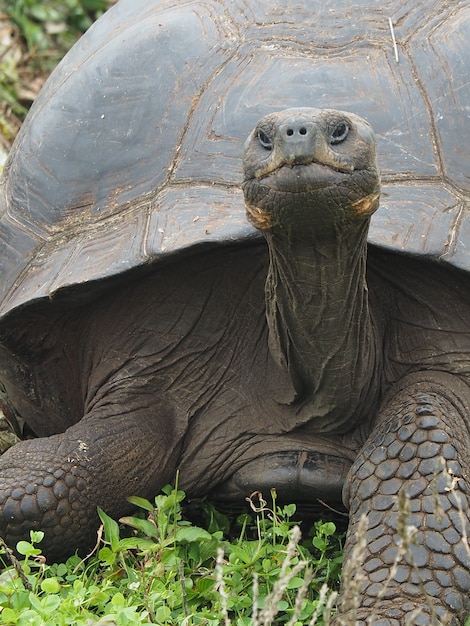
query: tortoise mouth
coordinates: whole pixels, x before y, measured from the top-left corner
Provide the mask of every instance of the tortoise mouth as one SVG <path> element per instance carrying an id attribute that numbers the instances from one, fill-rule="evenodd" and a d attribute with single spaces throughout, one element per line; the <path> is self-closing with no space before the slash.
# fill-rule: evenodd
<path id="1" fill-rule="evenodd" d="M 350 179 L 354 170 L 341 169 L 312 159 L 308 161 L 302 162 L 285 163 L 266 173 L 254 178 L 262 185 L 281 192 L 300 193 L 311 192 L 337 186 L 339 184 L 347 184 L 346 181 Z"/>
<path id="2" fill-rule="evenodd" d="M 297 158 L 291 162 L 285 162 L 275 167 L 263 169 L 262 167 L 251 179 L 259 181 L 263 184 L 267 184 L 272 187 L 280 186 L 280 190 L 294 192 L 299 185 L 303 185 L 305 190 L 323 189 L 338 184 L 339 180 L 350 177 L 354 171 L 353 167 L 348 168 L 336 166 L 313 159 L 301 159 Z M 285 186 L 290 184 L 290 188 Z"/>

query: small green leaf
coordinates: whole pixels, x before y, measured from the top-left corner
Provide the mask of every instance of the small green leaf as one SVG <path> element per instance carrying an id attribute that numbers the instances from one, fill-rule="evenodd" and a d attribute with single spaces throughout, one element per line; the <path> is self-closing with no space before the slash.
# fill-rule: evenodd
<path id="1" fill-rule="evenodd" d="M 202 564 L 208 559 L 213 558 L 217 555 L 217 549 L 220 544 L 221 537 L 218 538 L 213 536 L 212 541 L 204 541 L 198 544 L 199 550 L 199 558 Z"/>
<path id="2" fill-rule="evenodd" d="M 98 513 L 103 524 L 104 530 L 105 539 L 110 543 L 112 551 L 116 553 L 119 549 L 119 527 L 116 521 L 110 517 L 98 506 Z"/>
<path id="3" fill-rule="evenodd" d="M 322 552 L 326 550 L 327 546 L 327 544 L 325 540 L 321 537 L 316 537 L 312 538 L 312 543 L 318 550 L 322 551 Z"/>
<path id="4" fill-rule="evenodd" d="M 111 598 L 111 604 L 116 608 L 121 608 L 126 606 L 126 601 L 122 593 L 118 592 Z"/>
<path id="5" fill-rule="evenodd" d="M 4 607 L 1 612 L 1 618 L 4 624 L 12 623 L 16 624 L 17 622 L 18 615 L 16 611 L 8 607 Z"/>
<path id="6" fill-rule="evenodd" d="M 187 527 L 183 527 L 178 529 L 176 533 L 176 541 L 181 542 L 207 541 L 210 541 L 212 538 L 210 534 L 205 530 L 201 528 L 193 526 L 189 526 Z"/>
<path id="7" fill-rule="evenodd" d="M 275 562 L 271 559 L 267 558 L 263 558 L 261 563 L 262 569 L 266 573 L 272 570 L 276 566 Z"/>
<path id="8" fill-rule="evenodd" d="M 321 527 L 321 530 L 326 536 L 330 536 L 336 533 L 336 525 L 332 522 L 325 522 Z"/>
<path id="9" fill-rule="evenodd" d="M 179 503 L 185 499 L 185 492 L 172 489 L 167 496 L 157 496 L 155 499 L 156 507 L 164 511 L 174 511 L 179 510 Z"/>
<path id="10" fill-rule="evenodd" d="M 31 606 L 39 612 L 42 612 L 43 608 L 43 606 L 40 599 L 32 592 L 30 592 L 28 598 L 29 596 L 29 601 Z"/>
<path id="11" fill-rule="evenodd" d="M 304 581 L 303 578 L 298 577 L 294 577 L 289 580 L 289 581 L 287 585 L 287 589 L 297 589 L 301 587 Z"/>
<path id="12" fill-rule="evenodd" d="M 295 513 L 297 508 L 295 504 L 284 505 L 283 511 L 284 515 L 288 518 L 291 518 Z"/>
<path id="13" fill-rule="evenodd" d="M 41 550 L 37 548 L 33 548 L 35 547 L 30 543 L 25 541 L 19 541 L 16 546 L 17 551 L 21 554 L 25 556 L 35 556 L 41 554 Z"/>
<path id="14" fill-rule="evenodd" d="M 160 534 L 158 527 L 153 523 L 148 520 L 134 517 L 124 517 L 120 518 L 120 522 L 138 530 L 148 537 L 155 538 L 153 539 L 159 540 Z"/>
<path id="15" fill-rule="evenodd" d="M 66 576 L 68 571 L 68 569 L 65 563 L 62 563 L 58 565 L 56 572 L 57 576 L 62 577 Z"/>
<path id="16" fill-rule="evenodd" d="M 160 549 L 161 545 L 149 539 L 137 537 L 131 537 L 129 538 L 124 538 L 120 540 L 120 546 L 122 550 L 144 550 L 154 552 Z"/>
<path id="17" fill-rule="evenodd" d="M 17 626 L 42 626 L 43 621 L 40 615 L 34 611 L 28 610 L 21 613 L 21 615 L 17 621 L 15 622 Z"/>
<path id="18" fill-rule="evenodd" d="M 116 559 L 116 553 L 108 547 L 106 546 L 105 546 L 99 550 L 98 556 L 101 562 L 109 565 L 113 565 L 115 563 Z"/>
<path id="19" fill-rule="evenodd" d="M 163 623 L 168 621 L 171 617 L 171 610 L 166 606 L 160 606 L 156 611 L 156 619 L 158 623 Z"/>
<path id="20" fill-rule="evenodd" d="M 42 601 L 43 610 L 47 613 L 51 613 L 57 610 L 59 606 L 61 601 L 59 596 L 55 594 L 51 594 L 46 596 Z"/>
<path id="21" fill-rule="evenodd" d="M 229 559 L 230 563 L 236 563 L 238 560 L 246 564 L 250 563 L 252 560 L 252 558 L 245 548 L 248 544 L 247 541 L 244 545 L 245 547 L 233 545 L 230 546 L 230 552 Z"/>
<path id="22" fill-rule="evenodd" d="M 206 578 L 200 578 L 200 579 L 196 581 L 196 587 L 197 591 L 201 594 L 205 594 L 208 591 L 213 589 L 215 584 L 215 582 L 214 578 L 204 577 Z"/>
<path id="23" fill-rule="evenodd" d="M 57 579 L 55 578 L 45 578 L 41 583 L 41 588 L 45 593 L 52 594 L 58 593 L 60 590 L 60 585 Z"/>
<path id="24" fill-rule="evenodd" d="M 43 540 L 44 536 L 44 532 L 42 531 L 35 531 L 31 530 L 30 533 L 30 537 L 32 545 L 33 544 L 39 543 Z"/>
<path id="25" fill-rule="evenodd" d="M 136 496 L 132 496 L 128 498 L 129 502 L 149 512 L 153 512 L 154 508 L 154 505 L 148 501 L 148 500 L 141 497 Z"/>

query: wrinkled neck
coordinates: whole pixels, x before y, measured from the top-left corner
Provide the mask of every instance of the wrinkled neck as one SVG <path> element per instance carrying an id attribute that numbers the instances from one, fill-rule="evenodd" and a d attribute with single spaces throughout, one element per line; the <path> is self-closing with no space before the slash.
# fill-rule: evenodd
<path id="1" fill-rule="evenodd" d="M 335 231 L 334 237 L 305 239 L 297 239 L 266 233 L 270 254 L 270 267 L 266 283 L 266 301 L 270 351 L 277 363 L 288 372 L 297 394 L 297 400 L 306 420 L 315 418 L 315 427 L 322 431 L 341 431 L 350 428 L 360 405 L 364 404 L 364 395 L 367 391 L 373 354 L 371 322 L 369 314 L 366 280 L 366 241 L 368 223 L 364 223 Z"/>

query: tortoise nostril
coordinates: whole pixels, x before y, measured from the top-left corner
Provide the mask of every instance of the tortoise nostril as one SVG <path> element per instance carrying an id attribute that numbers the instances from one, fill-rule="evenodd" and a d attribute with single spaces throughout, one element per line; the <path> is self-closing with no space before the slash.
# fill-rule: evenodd
<path id="1" fill-rule="evenodd" d="M 305 136 L 308 134 L 307 128 L 304 126 L 296 127 L 298 126 L 294 126 L 292 127 L 288 127 L 285 132 L 288 137 L 292 137 L 295 135 L 300 136 L 298 135 Z"/>

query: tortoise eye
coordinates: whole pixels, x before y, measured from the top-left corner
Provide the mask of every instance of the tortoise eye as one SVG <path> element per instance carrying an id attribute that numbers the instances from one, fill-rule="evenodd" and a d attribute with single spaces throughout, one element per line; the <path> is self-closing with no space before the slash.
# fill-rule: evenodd
<path id="1" fill-rule="evenodd" d="M 345 140 L 348 135 L 349 131 L 349 125 L 344 121 L 337 124 L 332 131 L 330 135 L 330 143 L 333 145 L 338 144 Z"/>
<path id="2" fill-rule="evenodd" d="M 264 149 L 268 150 L 272 150 L 273 146 L 272 140 L 270 138 L 263 130 L 259 129 L 257 134 L 259 142 Z"/>

